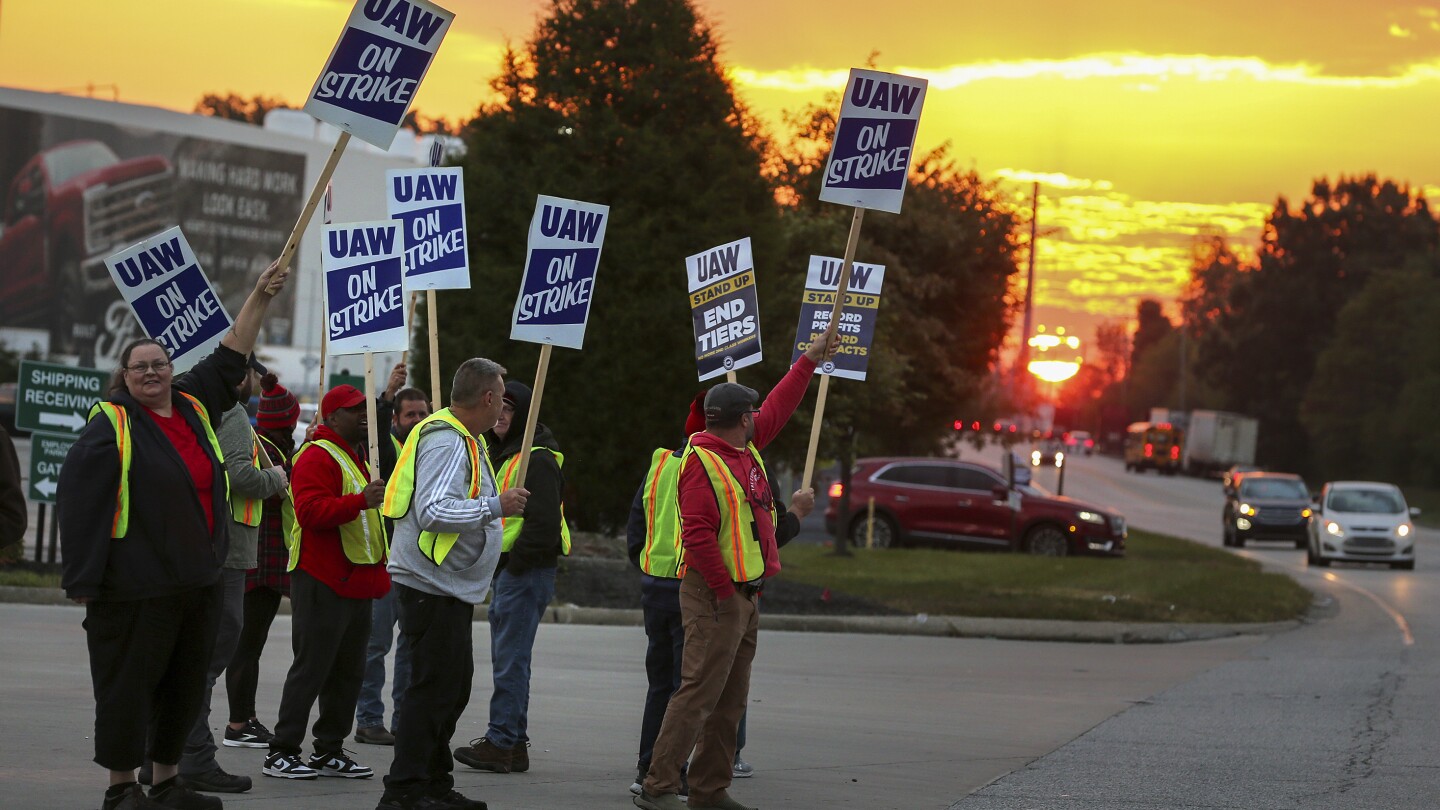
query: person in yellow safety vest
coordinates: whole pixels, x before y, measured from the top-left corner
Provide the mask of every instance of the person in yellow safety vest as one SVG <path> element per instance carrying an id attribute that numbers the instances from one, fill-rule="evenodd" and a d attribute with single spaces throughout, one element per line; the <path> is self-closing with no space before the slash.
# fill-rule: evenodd
<path id="1" fill-rule="evenodd" d="M 691 436 L 705 429 L 703 401 L 707 391 L 701 390 L 692 401 L 680 449 L 673 450 L 662 448 L 652 451 L 651 464 L 633 502 L 627 528 L 627 545 L 631 563 L 641 570 L 642 613 L 647 640 L 645 661 L 648 683 L 641 728 L 636 780 L 629 786 L 632 794 L 639 795 L 653 756 L 653 750 L 671 695 L 679 687 L 684 645 L 684 631 L 680 601 L 680 584 L 685 572 L 678 499 L 678 485 L 681 462 Z M 771 483 L 779 519 L 775 529 L 777 546 L 782 547 L 799 534 L 801 520 L 814 509 L 814 491 L 805 488 L 794 493 L 788 510 Z M 734 777 L 753 775 L 753 770 L 739 758 L 745 743 L 745 721 L 742 717 L 737 737 Z M 688 796 L 688 784 L 682 772 L 680 797 Z"/>
<path id="2" fill-rule="evenodd" d="M 469 701 L 474 670 L 472 646 L 474 606 L 485 600 L 502 544 L 501 519 L 523 514 L 530 493 L 522 487 L 500 490 L 481 437 L 501 416 L 504 368 L 490 360 L 472 357 L 456 370 L 450 392 L 450 403 L 410 431 L 387 489 L 383 513 L 396 522 L 389 569 L 396 588 L 402 637 L 411 645 L 411 683 L 400 698 L 398 713 L 404 718 L 397 728 L 394 757 L 378 809 L 484 807 L 456 792 L 449 746 L 459 718 Z"/>
<path id="3" fill-rule="evenodd" d="M 290 484 L 297 524 L 290 555 L 293 659 L 282 692 L 276 726 L 261 773 L 281 779 L 314 779 L 321 775 L 364 779 L 374 773 L 350 757 L 342 747 L 352 727 L 370 629 L 372 599 L 385 595 L 391 584 L 385 568 L 386 534 L 378 509 L 384 497 L 384 480 L 372 480 L 362 449 L 367 437 L 367 396 L 352 386 L 342 384 L 328 391 L 319 404 L 323 423 L 296 454 Z M 319 716 L 313 728 L 314 754 L 307 762 L 301 755 L 311 709 L 319 701 Z"/>
<path id="4" fill-rule="evenodd" d="M 750 667 L 755 652 L 759 617 L 754 600 L 763 580 L 781 570 L 775 534 L 777 516 L 772 488 L 759 454 L 779 433 L 800 401 L 819 363 L 833 355 L 838 345 L 833 327 L 813 341 L 757 409 L 758 392 L 735 383 L 721 383 L 708 390 L 704 403 L 707 429 L 692 436 L 681 461 L 678 494 L 686 572 L 681 582 L 680 603 L 685 630 L 685 646 L 680 685 L 671 697 L 654 749 L 651 766 L 633 803 L 645 810 L 685 810 L 687 803 L 678 799 L 682 770 L 692 750 L 696 751 L 688 769 L 688 807 L 743 810 L 746 806 L 727 795 L 733 773 L 737 729 L 748 697 Z"/>
<path id="5" fill-rule="evenodd" d="M 400 697 L 408 685 L 411 665 L 408 645 L 402 635 L 397 646 L 395 628 L 398 620 L 397 591 L 392 588 L 385 596 L 373 600 L 371 633 L 367 645 L 365 672 L 356 709 L 356 728 L 354 739 L 358 744 L 394 745 L 393 729 L 399 722 L 398 708 Z M 380 441 L 379 456 L 382 479 L 391 480 L 403 443 L 413 428 L 431 414 L 431 403 L 421 390 L 405 386 L 408 374 L 402 362 L 393 368 L 386 388 L 377 401 L 377 418 L 387 429 Z M 395 650 L 391 688 L 391 725 L 386 729 L 383 692 L 386 681 L 386 658 L 394 646 Z M 386 518 L 387 534 L 392 528 L 391 522 Z"/>
<path id="6" fill-rule="evenodd" d="M 86 606 L 85 624 L 94 697 L 93 760 L 109 773 L 102 810 L 149 806 L 221 806 L 220 799 L 202 796 L 178 777 L 178 763 L 200 705 L 220 613 L 220 578 L 229 540 L 227 475 L 213 428 L 236 402 L 236 391 L 270 303 L 289 277 L 276 261 L 263 271 L 218 347 L 183 374 L 176 374 L 167 345 L 145 337 L 123 347 L 109 395 L 95 410 L 62 465 L 57 493 L 64 566 L 61 583 L 68 597 Z M 135 777 L 148 751 L 154 758 L 151 793 L 147 797 Z M 69 794 L 59 804 L 82 804 L 78 797 Z"/>
<path id="7" fill-rule="evenodd" d="M 220 623 L 207 675 L 206 687 L 198 715 L 189 735 L 180 763 L 180 774 L 193 789 L 208 792 L 239 793 L 251 789 L 251 777 L 225 771 L 216 760 L 216 743 L 209 723 L 211 702 L 215 682 L 233 658 L 242 630 L 246 571 L 257 564 L 258 536 L 264 500 L 287 489 L 288 477 L 282 468 L 260 464 L 261 445 L 250 423 L 247 407 L 257 379 L 267 371 L 251 354 L 246 378 L 237 389 L 238 402 L 224 415 L 215 432 L 225 463 L 230 484 L 231 516 L 229 551 L 222 570 L 222 598 Z"/>
<path id="8" fill-rule="evenodd" d="M 529 462 L 524 484 L 530 493 L 524 516 L 505 517 L 501 561 L 488 614 L 494 684 L 486 733 L 467 747 L 455 750 L 456 760 L 476 769 L 500 773 L 529 771 L 528 715 L 532 651 L 539 623 L 554 595 L 557 558 L 570 552 L 571 542 L 562 507 L 564 480 L 562 469 L 565 459 L 551 431 L 538 421 L 529 447 L 523 442 L 532 396 L 531 388 L 520 381 L 507 382 L 501 414 L 491 433 L 491 457 L 498 470 L 502 490 L 517 480 L 521 461 L 528 456 Z"/>

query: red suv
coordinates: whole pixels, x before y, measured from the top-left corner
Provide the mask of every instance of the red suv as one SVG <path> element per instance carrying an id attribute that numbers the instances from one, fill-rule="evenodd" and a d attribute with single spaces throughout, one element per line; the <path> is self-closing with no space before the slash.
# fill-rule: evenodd
<path id="1" fill-rule="evenodd" d="M 875 498 L 874 546 L 899 547 L 907 544 L 936 543 L 1003 549 L 1053 556 L 1081 553 L 1123 557 L 1127 532 L 1123 516 L 1065 497 L 1053 496 L 1022 482 L 1012 490 L 1001 473 L 985 465 L 940 458 L 891 457 L 859 459 L 851 479 L 850 512 L 843 524 L 839 522 L 840 483 L 832 486 L 825 516 L 827 529 L 832 533 L 842 524 L 853 544 L 865 545 L 868 499 Z"/>

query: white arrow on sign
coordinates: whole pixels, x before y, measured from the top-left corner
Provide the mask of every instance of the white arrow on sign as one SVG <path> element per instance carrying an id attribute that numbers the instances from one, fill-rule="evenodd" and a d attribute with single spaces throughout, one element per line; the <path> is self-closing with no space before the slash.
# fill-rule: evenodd
<path id="1" fill-rule="evenodd" d="M 53 498 L 57 488 L 57 483 L 51 480 L 47 477 L 34 484 L 34 488 L 48 498 Z"/>
<path id="2" fill-rule="evenodd" d="M 38 415 L 38 420 L 41 425 L 61 426 L 78 433 L 84 426 L 87 421 L 77 412 L 59 414 L 51 413 L 42 413 Z"/>

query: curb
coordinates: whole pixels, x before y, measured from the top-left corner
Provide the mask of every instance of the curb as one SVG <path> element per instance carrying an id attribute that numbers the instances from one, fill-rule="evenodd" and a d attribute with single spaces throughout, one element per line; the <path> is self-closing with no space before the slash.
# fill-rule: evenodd
<path id="1" fill-rule="evenodd" d="M 1187 624 L 1100 622 L 936 616 L 820 616 L 761 614 L 760 627 L 769 631 L 873 634 L 1061 642 L 1141 644 L 1190 642 L 1246 635 L 1273 635 L 1300 627 L 1302 620 L 1265 623 L 1191 623 Z M 551 606 L 546 613 L 546 623 L 612 626 L 643 626 L 643 611 L 635 609 L 591 608 L 568 605 Z M 0 603 L 75 606 L 60 589 L 0 586 Z M 485 605 L 476 607 L 475 621 L 483 621 L 488 617 Z M 281 602 L 280 613 L 290 613 L 288 599 Z"/>

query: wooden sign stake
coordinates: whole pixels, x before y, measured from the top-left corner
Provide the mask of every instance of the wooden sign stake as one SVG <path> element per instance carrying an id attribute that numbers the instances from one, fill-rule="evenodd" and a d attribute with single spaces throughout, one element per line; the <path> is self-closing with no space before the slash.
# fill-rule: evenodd
<path id="1" fill-rule="evenodd" d="M 351 137 L 350 133 L 342 131 L 312 190 L 310 195 L 279 257 L 279 270 L 283 272 L 290 264 L 309 221 L 320 202 L 342 155 Z"/>
<path id="2" fill-rule="evenodd" d="M 426 293 L 427 319 L 429 343 L 429 352 L 431 379 L 431 395 L 434 409 L 438 411 L 442 407 L 440 366 L 438 354 L 438 317 L 436 301 L 436 290 L 427 288 Z"/>
<path id="3" fill-rule="evenodd" d="M 521 459 L 514 487 L 523 489 L 531 455 L 530 449 L 533 443 L 538 421 L 538 415 L 552 349 L 551 344 L 541 344 L 538 366 L 520 451 Z"/>
<path id="4" fill-rule="evenodd" d="M 736 383 L 737 379 L 736 372 L 732 370 L 726 372 L 726 378 L 727 382 L 732 383 Z"/>
<path id="5" fill-rule="evenodd" d="M 412 339 L 413 337 L 413 323 L 419 292 L 412 291 L 410 294 L 406 319 L 407 328 L 412 329 Z M 402 353 L 402 363 L 408 365 L 408 358 L 409 350 L 408 346 L 406 351 Z"/>
<path id="6" fill-rule="evenodd" d="M 379 461 L 379 451 L 378 418 L 376 401 L 372 393 L 375 389 L 376 382 L 375 377 L 374 354 L 367 350 L 364 354 L 365 372 L 365 398 L 367 409 L 368 433 L 368 450 L 371 481 L 379 480 L 380 476 Z"/>
<path id="7" fill-rule="evenodd" d="M 829 324 L 821 339 L 827 345 L 836 332 L 843 309 L 845 297 L 848 291 L 848 284 L 866 208 L 857 207 L 853 216 Z M 830 379 L 830 374 L 823 374 L 819 388 L 801 485 L 807 488 L 811 487 L 825 405 Z"/>

